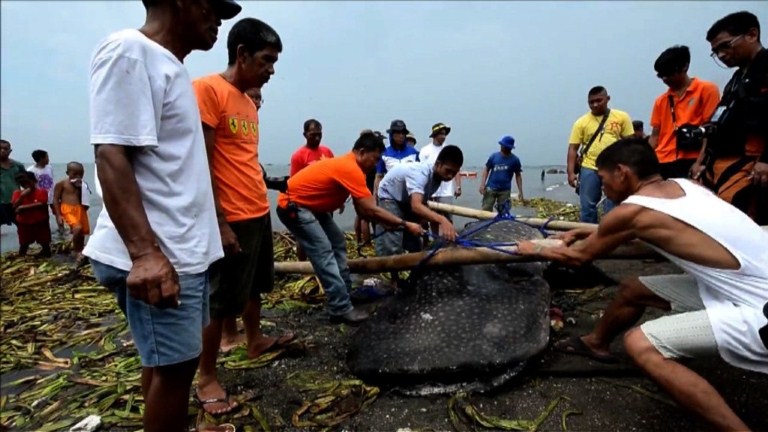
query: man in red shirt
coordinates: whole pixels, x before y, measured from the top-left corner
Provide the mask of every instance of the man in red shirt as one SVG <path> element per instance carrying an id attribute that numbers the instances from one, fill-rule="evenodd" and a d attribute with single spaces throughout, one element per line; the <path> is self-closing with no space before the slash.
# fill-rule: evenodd
<path id="1" fill-rule="evenodd" d="M 17 174 L 15 178 L 21 189 L 13 192 L 11 202 L 16 214 L 17 231 L 19 242 L 19 256 L 25 256 L 30 244 L 36 242 L 42 246 L 41 256 L 51 256 L 51 251 L 50 247 L 51 237 L 48 206 L 48 191 L 36 187 L 37 181 L 34 173 L 26 171 Z"/>
<path id="2" fill-rule="evenodd" d="M 328 158 L 333 158 L 334 156 L 331 150 L 327 147 L 321 144 L 322 136 L 322 125 L 317 119 L 310 119 L 304 122 L 304 130 L 303 134 L 306 140 L 306 144 L 300 148 L 292 155 L 290 165 L 290 175 L 291 177 L 307 166 L 316 161 Z"/>

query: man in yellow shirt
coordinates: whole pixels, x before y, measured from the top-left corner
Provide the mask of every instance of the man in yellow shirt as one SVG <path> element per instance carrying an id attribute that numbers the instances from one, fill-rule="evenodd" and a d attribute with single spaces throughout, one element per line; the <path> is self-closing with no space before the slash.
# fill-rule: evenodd
<path id="1" fill-rule="evenodd" d="M 580 218 L 581 222 L 598 223 L 597 205 L 602 195 L 602 181 L 598 175 L 595 163 L 598 156 L 602 151 L 619 139 L 629 137 L 634 134 L 633 125 L 629 115 L 625 112 L 607 108 L 610 97 L 603 86 L 595 86 L 588 93 L 588 104 L 590 108 L 590 112 L 582 116 L 574 123 L 570 137 L 567 161 L 568 182 L 579 194 L 581 207 Z M 605 214 L 614 207 L 614 203 L 607 199 L 603 202 Z"/>

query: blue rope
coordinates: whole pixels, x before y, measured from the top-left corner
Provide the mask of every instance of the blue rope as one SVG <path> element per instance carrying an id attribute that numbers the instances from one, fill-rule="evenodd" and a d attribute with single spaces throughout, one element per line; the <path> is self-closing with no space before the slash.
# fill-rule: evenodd
<path id="1" fill-rule="evenodd" d="M 482 247 L 490 249 L 510 255 L 516 255 L 516 253 L 503 249 L 503 247 L 516 246 L 518 242 L 483 242 L 475 240 L 471 240 L 469 237 L 487 228 L 496 223 L 503 221 L 516 220 L 515 215 L 510 212 L 510 202 L 505 202 L 497 208 L 498 212 L 496 216 L 492 219 L 478 223 L 468 231 L 459 235 L 453 243 L 460 246 L 467 247 Z M 437 240 L 433 245 L 428 255 L 421 260 L 411 272 L 411 274 L 436 255 L 438 251 L 447 245 L 447 243 L 435 235 L 430 232 L 428 236 Z"/>

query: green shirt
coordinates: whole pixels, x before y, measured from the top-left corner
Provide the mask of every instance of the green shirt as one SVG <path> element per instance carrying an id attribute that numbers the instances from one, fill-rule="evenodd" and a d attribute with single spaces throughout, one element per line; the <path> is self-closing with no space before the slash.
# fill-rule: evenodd
<path id="1" fill-rule="evenodd" d="M 11 164 L 9 168 L 0 167 L 0 203 L 5 204 L 10 204 L 13 192 L 19 188 L 15 178 L 18 173 L 26 171 L 25 166 L 15 160 L 10 160 Z"/>

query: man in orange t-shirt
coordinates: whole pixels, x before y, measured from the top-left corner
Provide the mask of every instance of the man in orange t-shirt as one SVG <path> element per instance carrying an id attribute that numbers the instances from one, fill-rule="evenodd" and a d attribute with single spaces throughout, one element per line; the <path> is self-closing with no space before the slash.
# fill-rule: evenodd
<path id="1" fill-rule="evenodd" d="M 720 100 L 719 90 L 714 83 L 696 78 L 689 77 L 690 52 L 688 47 L 679 45 L 666 49 L 657 59 L 654 66 L 658 77 L 668 86 L 668 90 L 655 100 L 651 118 L 652 133 L 649 142 L 655 150 L 660 163 L 660 172 L 663 178 L 688 178 L 690 169 L 699 155 L 701 147 L 688 149 L 680 148 L 676 138 L 676 130 L 683 125 L 692 125 L 699 126 L 709 121 Z"/>
<path id="2" fill-rule="evenodd" d="M 350 273 L 347 264 L 346 242 L 344 234 L 334 221 L 331 215 L 351 194 L 355 208 L 360 217 L 394 228 L 404 229 L 417 236 L 422 234 L 422 228 L 419 224 L 408 222 L 377 206 L 371 192 L 366 185 L 366 173 L 375 170 L 385 148 L 382 138 L 372 133 L 363 133 L 355 143 L 352 151 L 340 157 L 321 160 L 308 166 L 289 179 L 287 191 L 279 195 L 277 215 L 305 251 L 324 289 L 331 322 L 356 324 L 368 318 L 368 313 L 352 306 L 349 296 L 351 286 Z"/>
<path id="3" fill-rule="evenodd" d="M 235 23 L 228 36 L 229 64 L 224 73 L 205 76 L 193 82 L 198 101 L 211 174 L 216 210 L 225 257 L 211 265 L 210 324 L 203 330 L 203 351 L 200 358 L 199 379 L 196 394 L 206 412 L 213 414 L 229 412 L 237 406 L 217 380 L 216 361 L 221 341 L 223 322 L 242 313 L 246 336 L 248 356 L 254 359 L 269 350 L 289 342 L 294 335 L 288 335 L 278 338 L 265 336 L 260 329 L 261 294 L 273 288 L 274 271 L 272 234 L 267 191 L 259 161 L 259 134 L 257 109 L 250 97 L 244 93 L 254 87 L 262 87 L 274 72 L 274 66 L 282 49 L 282 44 L 276 32 L 264 22 L 251 18 L 247 18 Z"/>
<path id="4" fill-rule="evenodd" d="M 294 175 L 307 166 L 316 161 L 334 157 L 332 151 L 327 147 L 321 144 L 322 136 L 322 125 L 317 119 L 310 119 L 304 122 L 304 130 L 303 134 L 306 140 L 306 144 L 293 153 L 290 163 L 290 176 Z"/>

